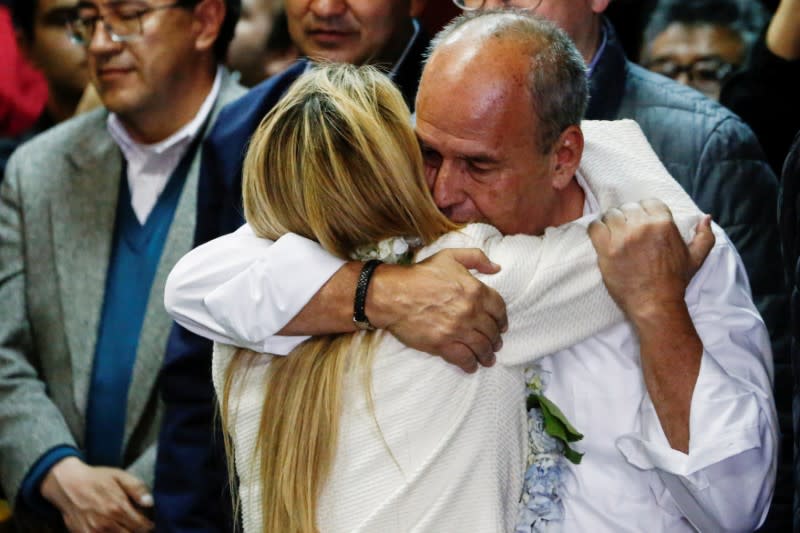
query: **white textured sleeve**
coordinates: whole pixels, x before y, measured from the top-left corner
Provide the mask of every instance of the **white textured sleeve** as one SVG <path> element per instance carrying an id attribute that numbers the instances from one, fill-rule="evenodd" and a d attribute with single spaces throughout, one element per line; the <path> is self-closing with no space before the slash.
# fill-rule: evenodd
<path id="1" fill-rule="evenodd" d="M 503 335 L 503 348 L 496 354 L 498 362 L 505 365 L 526 365 L 538 358 L 568 347 L 622 320 L 624 316 L 607 292 L 597 265 L 597 257 L 587 233 L 587 226 L 595 216 L 589 215 L 574 222 L 555 228 L 548 228 L 543 236 L 516 235 L 503 237 L 495 228 L 482 224 L 471 224 L 460 231 L 449 234 L 424 251 L 419 258 L 423 258 L 443 248 L 464 247 L 477 247 L 482 249 L 490 259 L 501 266 L 501 271 L 493 275 L 475 274 L 479 279 L 499 292 L 506 303 L 510 329 Z"/>
<path id="2" fill-rule="evenodd" d="M 687 291 L 687 301 L 695 326 L 704 346 L 700 371 L 691 402 L 689 454 L 684 454 L 671 448 L 661 427 L 653 403 L 647 395 L 640 409 L 641 428 L 638 432 L 620 437 L 616 446 L 631 464 L 645 470 L 656 469 L 676 504 L 700 531 L 753 531 L 766 516 L 774 487 L 778 438 L 777 419 L 772 392 L 773 366 L 768 333 L 752 302 L 745 271 L 733 247 L 721 231 L 716 231 L 717 243 Z"/>
<path id="3" fill-rule="evenodd" d="M 310 300 L 344 262 L 323 250 L 316 242 L 289 233 L 275 242 L 255 236 L 250 227 L 246 225 L 235 232 L 213 240 L 191 251 L 178 262 L 169 275 L 165 290 L 165 307 L 179 324 L 200 335 L 218 342 L 249 348 L 261 352 L 284 355 L 308 337 L 292 337 L 276 335 Z"/>

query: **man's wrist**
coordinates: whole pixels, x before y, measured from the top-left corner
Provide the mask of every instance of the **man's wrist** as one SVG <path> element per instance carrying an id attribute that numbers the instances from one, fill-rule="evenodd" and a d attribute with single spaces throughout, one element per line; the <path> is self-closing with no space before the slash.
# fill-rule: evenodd
<path id="1" fill-rule="evenodd" d="M 366 311 L 366 301 L 371 281 L 376 268 L 384 263 L 377 259 L 373 259 L 366 262 L 361 268 L 355 290 L 354 300 L 353 321 L 357 328 L 364 330 L 375 330 L 374 326 L 370 321 Z"/>
<path id="2" fill-rule="evenodd" d="M 687 320 L 691 324 L 691 318 L 685 300 L 681 299 L 670 299 L 666 300 L 653 300 L 640 305 L 631 306 L 631 309 L 626 310 L 626 314 L 637 331 L 644 333 L 652 331 L 656 331 L 664 327 L 666 323 L 671 323 L 677 320 Z"/>
<path id="3" fill-rule="evenodd" d="M 403 274 L 408 270 L 409 266 L 390 264 L 382 264 L 373 274 L 365 304 L 365 311 L 372 325 L 378 329 L 387 329 L 401 318 L 403 306 L 401 298 L 402 294 L 401 286 L 398 282 Z"/>
<path id="4" fill-rule="evenodd" d="M 80 451 L 73 446 L 65 444 L 56 446 L 43 454 L 29 470 L 26 474 L 19 489 L 18 498 L 22 501 L 33 511 L 44 517 L 57 518 L 57 511 L 50 502 L 42 494 L 42 484 L 45 478 L 54 466 L 68 457 L 76 457 L 82 459 Z"/>
<path id="5" fill-rule="evenodd" d="M 58 508 L 61 508 L 61 501 L 64 495 L 64 492 L 61 480 L 61 476 L 64 472 L 72 469 L 76 466 L 84 463 L 76 456 L 69 456 L 62 459 L 53 465 L 44 477 L 40 487 L 40 492 L 43 498 Z"/>

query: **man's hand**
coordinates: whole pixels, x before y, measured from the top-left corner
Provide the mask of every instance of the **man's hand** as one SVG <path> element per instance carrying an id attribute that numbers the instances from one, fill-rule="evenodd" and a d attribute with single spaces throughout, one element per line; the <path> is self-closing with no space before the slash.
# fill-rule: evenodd
<path id="1" fill-rule="evenodd" d="M 593 222 L 589 229 L 589 235 L 598 254 L 598 263 L 610 295 L 631 320 L 635 322 L 638 315 L 649 312 L 654 306 L 683 302 L 686 288 L 693 275 L 698 271 L 715 242 L 708 215 L 698 224 L 695 237 L 688 246 L 684 243 L 667 206 L 658 200 L 645 200 L 608 210 L 600 221 Z"/>
<path id="2" fill-rule="evenodd" d="M 130 532 L 151 531 L 155 525 L 136 507 L 152 507 L 153 500 L 147 488 L 141 480 L 120 469 L 88 466 L 76 457 L 68 457 L 54 465 L 43 480 L 41 487 L 42 496 L 58 508 L 68 529 L 73 533 L 100 532 Z"/>
<path id="3" fill-rule="evenodd" d="M 692 396 L 699 372 L 703 349 L 684 298 L 689 281 L 701 266 L 715 242 L 707 215 L 698 225 L 696 235 L 688 246 L 684 243 L 667 207 L 659 201 L 650 200 L 609 210 L 601 220 L 590 226 L 589 233 L 598 254 L 598 263 L 609 293 L 625 313 L 635 328 L 638 336 L 643 377 L 664 433 L 673 449 L 688 454 L 690 437 L 689 421 Z"/>
<path id="4" fill-rule="evenodd" d="M 501 333 L 507 329 L 506 305 L 498 293 L 477 280 L 468 270 L 473 269 L 486 274 L 496 273 L 500 267 L 492 262 L 479 249 L 451 249 L 442 251 L 422 262 L 411 266 L 381 265 L 375 272 L 368 294 L 366 312 L 375 326 L 390 331 L 403 343 L 418 350 L 437 355 L 468 372 L 475 372 L 479 365 L 492 366 L 495 360 L 494 352 L 502 347 Z"/>

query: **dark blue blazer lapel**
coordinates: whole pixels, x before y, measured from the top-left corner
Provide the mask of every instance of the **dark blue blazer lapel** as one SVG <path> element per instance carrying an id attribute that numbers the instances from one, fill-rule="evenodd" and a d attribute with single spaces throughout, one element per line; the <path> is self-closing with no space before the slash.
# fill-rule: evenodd
<path id="1" fill-rule="evenodd" d="M 204 141 L 198 187 L 198 216 L 195 237 L 195 246 L 221 235 L 234 231 L 243 221 L 241 205 L 241 178 L 243 161 L 251 135 L 265 115 L 277 102 L 288 88 L 307 67 L 307 61 L 301 59 L 284 72 L 261 83 L 240 98 L 232 102 L 222 109 L 211 131 Z"/>

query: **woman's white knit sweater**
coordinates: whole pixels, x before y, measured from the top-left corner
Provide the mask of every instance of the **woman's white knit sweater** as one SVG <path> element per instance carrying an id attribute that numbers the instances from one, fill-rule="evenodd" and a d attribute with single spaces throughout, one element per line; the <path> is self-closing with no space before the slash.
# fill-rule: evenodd
<path id="1" fill-rule="evenodd" d="M 503 268 L 499 274 L 480 278 L 500 292 L 507 304 L 509 327 L 495 367 L 468 374 L 438 358 L 407 348 L 387 333 L 381 340 L 373 365 L 374 417 L 369 409 L 358 371 L 348 375 L 341 426 L 332 473 L 323 490 L 317 511 L 320 532 L 511 531 L 515 523 L 527 452 L 524 367 L 537 358 L 569 346 L 623 319 L 622 314 L 605 290 L 586 229 L 592 217 L 587 216 L 536 236 L 503 236 L 491 226 L 476 223 L 444 236 L 419 254 L 418 260 L 449 247 L 478 247 Z M 579 173 L 587 188 L 587 205 L 604 209 L 648 198 L 659 198 L 669 206 L 685 240 L 689 239 L 701 213 L 659 162 L 634 121 L 611 122 L 584 122 L 585 148 Z M 247 533 L 262 532 L 258 474 L 259 462 L 254 453 L 265 387 L 265 375 L 271 356 L 265 355 L 236 385 L 231 405 L 234 419 L 229 428 L 233 438 L 244 528 Z M 213 374 L 217 394 L 221 394 L 225 371 L 236 349 L 219 344 L 214 351 Z"/>

